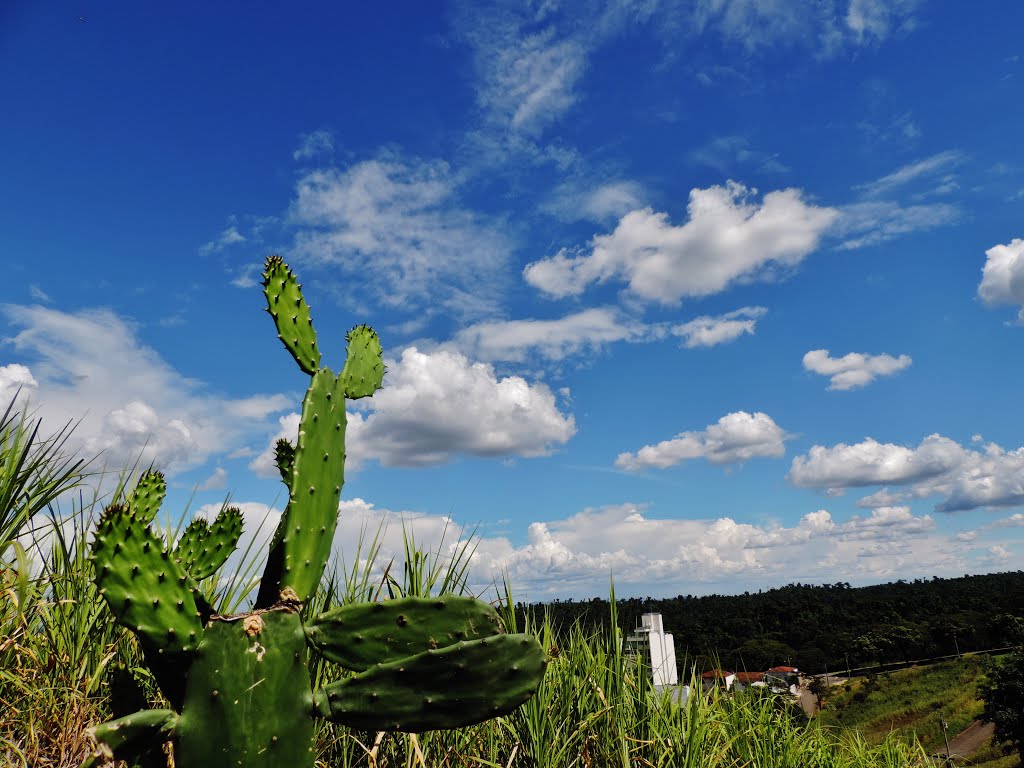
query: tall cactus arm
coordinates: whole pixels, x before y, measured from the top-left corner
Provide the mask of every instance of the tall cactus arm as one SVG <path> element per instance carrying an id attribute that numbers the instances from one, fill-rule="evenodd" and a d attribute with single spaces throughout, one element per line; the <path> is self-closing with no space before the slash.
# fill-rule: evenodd
<path id="1" fill-rule="evenodd" d="M 301 293 L 301 288 L 292 272 L 279 256 L 270 256 L 266 261 L 263 276 L 264 291 L 268 305 L 267 310 L 274 319 L 279 337 L 291 353 L 296 362 L 303 371 L 312 375 L 320 366 L 320 354 L 316 344 L 316 335 L 312 325 L 309 307 Z"/>
<path id="2" fill-rule="evenodd" d="M 131 510 L 121 505 L 112 505 L 106 509 L 99 521 L 92 546 L 92 560 L 99 591 L 120 623 L 135 631 L 149 646 L 157 650 L 175 653 L 194 650 L 203 632 L 194 592 L 185 573 L 169 555 L 162 540 Z"/>
<path id="3" fill-rule="evenodd" d="M 329 368 L 321 368 L 314 375 L 304 400 L 295 455 L 283 540 L 284 561 L 279 588 L 292 588 L 300 601 L 307 601 L 318 586 L 329 556 L 337 523 L 338 505 L 344 476 L 346 415 L 344 387 Z"/>
<path id="4" fill-rule="evenodd" d="M 461 642 L 445 648 L 427 651 L 408 658 L 377 665 L 355 676 L 332 683 L 315 693 L 315 714 L 337 723 L 360 729 L 415 732 L 427 730 L 459 728 L 511 713 L 535 693 L 542 679 L 546 662 L 543 651 L 535 638 L 521 634 L 505 634 L 477 640 Z"/>
<path id="5" fill-rule="evenodd" d="M 466 596 L 446 595 L 432 598 L 409 597 L 374 603 L 359 603 L 342 606 L 323 613 L 305 625 L 307 640 L 323 657 L 351 670 L 362 671 L 376 664 L 402 659 L 427 650 L 449 646 L 458 642 L 492 636 L 503 632 L 499 615 L 491 604 Z"/>
<path id="6" fill-rule="evenodd" d="M 348 344 L 346 362 L 340 376 L 344 383 L 346 396 L 352 400 L 370 396 L 381 387 L 385 369 L 382 359 L 382 348 L 376 332 L 368 326 L 360 325 L 349 331 L 346 337 Z"/>
<path id="7" fill-rule="evenodd" d="M 163 743 L 173 738 L 178 722 L 178 714 L 171 710 L 159 709 L 150 709 L 141 711 L 89 728 L 86 732 L 95 746 L 81 768 L 88 768 L 109 764 L 114 758 L 131 762 L 139 758 L 148 752 L 159 749 Z"/>

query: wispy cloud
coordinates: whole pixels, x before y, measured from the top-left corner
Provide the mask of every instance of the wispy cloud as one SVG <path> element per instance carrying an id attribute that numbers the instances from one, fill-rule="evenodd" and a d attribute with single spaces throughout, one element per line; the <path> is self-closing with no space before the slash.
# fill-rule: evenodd
<path id="1" fill-rule="evenodd" d="M 308 172 L 299 179 L 289 219 L 295 230 L 294 258 L 307 264 L 331 268 L 334 274 L 358 279 L 359 293 L 345 294 L 355 304 L 368 300 L 414 313 L 444 311 L 460 317 L 479 317 L 494 313 L 499 303 L 511 250 L 510 239 L 500 226 L 460 204 L 459 182 L 445 162 L 416 160 L 386 155 L 345 168 L 329 168 Z"/>
<path id="2" fill-rule="evenodd" d="M 879 244 L 913 232 L 925 231 L 952 224 L 960 220 L 963 214 L 959 206 L 943 203 L 925 204 L 905 206 L 895 201 L 867 201 L 845 205 L 838 208 L 838 214 L 830 233 L 841 239 L 839 249 L 852 250 Z"/>
<path id="3" fill-rule="evenodd" d="M 871 182 L 857 186 L 856 190 L 869 197 L 876 197 L 920 179 L 933 177 L 940 171 L 944 172 L 961 163 L 965 159 L 962 152 L 955 150 L 948 150 L 900 167 L 895 171 Z"/>
<path id="4" fill-rule="evenodd" d="M 715 346 L 732 341 L 745 334 L 754 335 L 757 320 L 767 312 L 767 308 L 755 306 L 742 308 L 717 316 L 700 316 L 686 323 L 673 326 L 670 333 L 683 338 L 683 346 L 689 348 Z"/>
<path id="5" fill-rule="evenodd" d="M 659 336 L 661 331 L 625 317 L 618 309 L 604 307 L 587 309 L 556 319 L 524 319 L 473 324 L 459 331 L 454 338 L 454 345 L 475 359 L 491 361 L 499 360 L 520 362 L 535 354 L 550 360 L 558 360 L 585 352 L 592 354 L 606 345 L 617 341 L 639 341 Z"/>
<path id="6" fill-rule="evenodd" d="M 299 141 L 299 145 L 293 153 L 293 158 L 297 161 L 316 159 L 324 155 L 332 155 L 334 148 L 334 139 L 332 133 L 323 129 L 302 134 Z"/>

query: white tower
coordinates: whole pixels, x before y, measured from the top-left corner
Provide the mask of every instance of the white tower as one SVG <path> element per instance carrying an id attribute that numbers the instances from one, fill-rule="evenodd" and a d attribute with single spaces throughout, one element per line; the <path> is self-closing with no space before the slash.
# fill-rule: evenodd
<path id="1" fill-rule="evenodd" d="M 641 625 L 626 640 L 627 654 L 643 654 L 646 664 L 651 672 L 653 683 L 657 686 L 678 685 L 678 680 L 673 635 L 664 631 L 661 613 L 648 613 L 641 616 Z"/>

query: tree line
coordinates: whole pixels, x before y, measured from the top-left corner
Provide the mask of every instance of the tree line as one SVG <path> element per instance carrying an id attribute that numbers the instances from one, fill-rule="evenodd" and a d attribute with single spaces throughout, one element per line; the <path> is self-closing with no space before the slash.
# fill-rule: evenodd
<path id="1" fill-rule="evenodd" d="M 627 634 L 638 625 L 642 613 L 661 613 L 666 631 L 673 633 L 677 659 L 682 671 L 695 663 L 699 670 L 721 666 L 736 670 L 761 671 L 776 665 L 794 666 L 807 673 L 842 672 L 853 669 L 1015 645 L 1024 642 L 1024 570 L 1008 573 L 902 581 L 856 588 L 847 583 L 816 585 L 794 583 L 783 587 L 735 595 L 679 596 L 665 599 L 631 598 L 616 600 L 619 628 Z M 535 621 L 547 614 L 556 627 L 563 630 L 578 622 L 586 629 L 606 628 L 610 615 L 608 599 L 595 598 L 516 606 L 522 618 L 528 612 Z"/>

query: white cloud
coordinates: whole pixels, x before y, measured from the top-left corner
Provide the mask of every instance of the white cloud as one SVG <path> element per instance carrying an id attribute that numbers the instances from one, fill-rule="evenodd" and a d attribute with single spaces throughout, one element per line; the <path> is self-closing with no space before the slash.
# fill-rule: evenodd
<path id="1" fill-rule="evenodd" d="M 936 203 L 904 206 L 894 201 L 867 201 L 842 206 L 829 234 L 843 239 L 839 247 L 848 250 L 879 244 L 912 232 L 925 231 L 954 223 L 960 219 L 962 214 L 960 208 L 952 204 Z"/>
<path id="2" fill-rule="evenodd" d="M 300 177 L 289 217 L 296 227 L 295 258 L 306 263 L 327 266 L 347 278 L 358 277 L 358 286 L 345 295 L 353 302 L 375 301 L 387 307 L 429 312 L 440 306 L 460 317 L 492 314 L 504 279 L 511 244 L 499 229 L 475 213 L 460 206 L 457 198 L 458 182 L 445 162 L 405 161 L 387 156 L 358 163 L 347 169 L 315 170 Z"/>
<path id="3" fill-rule="evenodd" d="M 346 440 L 349 469 L 372 459 L 386 466 L 427 466 L 448 462 L 460 455 L 483 457 L 535 457 L 549 454 L 554 446 L 566 443 L 576 431 L 574 416 L 560 413 L 551 390 L 542 383 L 531 384 L 519 376 L 497 377 L 491 365 L 472 361 L 456 351 L 438 350 L 427 354 L 413 347 L 404 350 L 399 361 L 389 361 L 383 388 L 371 398 L 356 402 L 349 413 Z M 273 445 L 279 436 L 295 441 L 298 427 L 298 414 L 282 417 L 280 430 L 250 466 L 264 476 L 274 476 Z"/>
<path id="4" fill-rule="evenodd" d="M 16 412 L 38 387 L 38 383 L 27 366 L 15 363 L 10 365 L 0 366 L 0 413 L 9 405 L 13 403 Z"/>
<path id="5" fill-rule="evenodd" d="M 300 142 L 298 147 L 293 153 L 293 158 L 297 161 L 314 159 L 322 155 L 330 155 L 334 149 L 334 142 L 332 134 L 328 131 L 320 129 L 309 133 L 305 133 L 300 136 Z"/>
<path id="6" fill-rule="evenodd" d="M 622 180 L 600 183 L 590 178 L 565 181 L 555 189 L 550 200 L 543 204 L 540 209 L 565 221 L 575 221 L 588 220 L 600 223 L 617 219 L 630 211 L 643 206 L 644 193 L 640 185 L 635 182 Z"/>
<path id="7" fill-rule="evenodd" d="M 685 347 L 689 348 L 714 346 L 732 341 L 744 334 L 754 334 L 757 320 L 767 312 L 766 308 L 754 306 L 741 308 L 718 316 L 700 316 L 686 323 L 671 327 L 672 334 L 683 338 Z"/>
<path id="8" fill-rule="evenodd" d="M 894 493 L 886 489 L 861 501 L 868 506 L 885 501 L 894 504 L 901 499 L 939 496 L 937 510 L 943 512 L 963 511 L 983 507 L 997 508 L 1024 505 L 1024 448 L 1008 450 L 990 442 L 981 450 L 967 449 L 947 437 L 935 434 L 924 439 L 916 449 L 889 443 L 880 443 L 870 438 L 853 445 L 840 443 L 832 447 L 813 446 L 806 455 L 794 458 L 788 478 L 797 486 L 826 489 L 835 494 L 851 488 L 878 485 L 903 487 L 903 492 Z"/>
<path id="9" fill-rule="evenodd" d="M 914 23 L 912 13 L 917 4 L 916 0 L 851 0 L 845 20 L 846 25 L 856 41 L 862 44 L 872 38 L 879 41 L 886 39 L 896 27 L 912 27 Z"/>
<path id="10" fill-rule="evenodd" d="M 219 234 L 217 238 L 206 243 L 199 248 L 199 253 L 204 256 L 221 252 L 231 246 L 242 242 L 246 242 L 246 238 L 238 229 L 236 225 L 232 224 L 227 227 Z"/>
<path id="11" fill-rule="evenodd" d="M 610 343 L 618 341 L 639 341 L 657 335 L 658 331 L 624 317 L 618 310 L 611 308 L 591 308 L 553 320 L 527 319 L 479 323 L 463 329 L 456 334 L 454 344 L 472 358 L 482 360 L 524 361 L 531 352 L 551 360 L 557 360 L 586 351 L 593 352 Z"/>
<path id="12" fill-rule="evenodd" d="M 227 485 L 228 472 L 222 467 L 216 467 L 212 474 L 199 484 L 198 489 L 201 491 L 225 489 Z"/>
<path id="13" fill-rule="evenodd" d="M 1013 304 L 1021 305 L 1019 320 L 1024 324 L 1024 239 L 1017 238 L 1005 245 L 996 245 L 986 251 L 987 258 L 983 270 L 983 276 L 977 290 L 979 296 L 986 305 Z"/>
<path id="14" fill-rule="evenodd" d="M 888 354 L 873 355 L 860 353 L 850 353 L 838 358 L 832 358 L 826 349 L 808 351 L 803 358 L 803 365 L 806 370 L 822 375 L 830 377 L 829 390 L 850 390 L 866 386 L 880 376 L 892 375 L 910 366 L 913 361 L 909 355 L 902 354 L 898 358 Z"/>
<path id="15" fill-rule="evenodd" d="M 838 489 L 889 484 L 908 484 L 941 475 L 960 465 L 964 458 L 964 449 L 952 440 L 936 434 L 928 437 L 915 449 L 890 443 L 880 443 L 871 438 L 852 445 L 840 443 L 830 448 L 818 445 L 813 446 L 806 455 L 795 457 L 788 478 L 797 486 Z"/>
<path id="16" fill-rule="evenodd" d="M 785 452 L 785 441 L 790 437 L 765 413 L 749 413 L 740 411 L 725 415 L 715 424 L 709 425 L 704 431 L 691 431 L 679 433 L 675 438 L 653 445 L 645 446 L 635 453 L 621 453 L 614 463 L 619 468 L 632 471 L 653 467 L 663 469 L 689 459 L 704 458 L 714 464 L 735 463 L 758 457 L 780 458 Z"/>
<path id="17" fill-rule="evenodd" d="M 102 451 L 104 460 L 111 469 L 119 469 L 139 458 L 144 467 L 153 461 L 171 473 L 202 464 L 209 456 L 231 451 L 265 429 L 267 416 L 291 403 L 284 395 L 259 395 L 249 398 L 229 398 L 209 393 L 199 381 L 182 375 L 150 348 L 140 342 L 134 325 L 107 309 L 91 309 L 69 314 L 49 308 L 5 305 L 0 309 L 12 327 L 21 329 L 5 341 L 27 363 L 3 367 L 4 379 L 35 380 L 31 399 L 46 427 L 56 429 L 70 421 L 79 423 L 68 445 L 90 457 Z"/>
<path id="18" fill-rule="evenodd" d="M 677 227 L 669 223 L 667 213 L 655 213 L 651 208 L 633 211 L 623 217 L 612 234 L 594 236 L 588 251 L 573 255 L 564 249 L 554 256 L 529 264 L 523 272 L 528 283 L 557 298 L 581 293 L 589 284 L 619 278 L 628 282 L 630 292 L 640 298 L 672 305 L 685 297 L 701 297 L 721 292 L 736 282 L 763 279 L 774 268 L 793 268 L 818 246 L 821 236 L 837 217 L 836 210 L 806 205 L 799 190 L 789 189 L 767 193 L 759 205 L 750 198 L 758 192 L 732 181 L 725 186 L 691 190 L 688 206 L 689 221 Z"/>
<path id="19" fill-rule="evenodd" d="M 869 183 L 861 185 L 855 188 L 869 196 L 874 197 L 922 178 L 935 175 L 939 171 L 943 171 L 962 162 L 964 154 L 955 150 L 948 150 L 928 157 L 916 162 L 905 165 L 895 171 Z M 947 183 L 950 179 L 944 176 Z"/>

